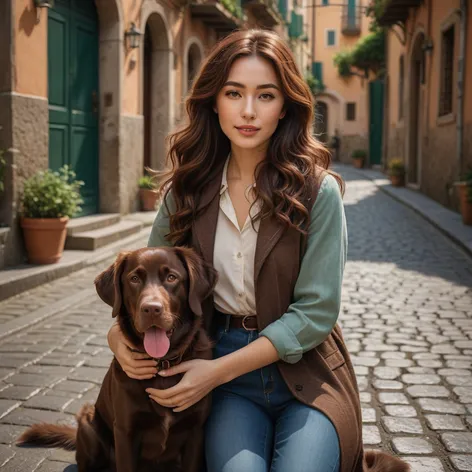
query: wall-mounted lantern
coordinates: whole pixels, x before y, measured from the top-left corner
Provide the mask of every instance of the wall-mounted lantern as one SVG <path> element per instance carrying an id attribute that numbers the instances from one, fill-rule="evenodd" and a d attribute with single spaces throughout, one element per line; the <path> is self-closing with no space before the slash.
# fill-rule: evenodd
<path id="1" fill-rule="evenodd" d="M 129 28 L 125 33 L 125 37 L 126 45 L 128 49 L 135 49 L 139 47 L 140 46 L 141 38 L 142 34 L 137 27 L 134 22 L 132 22 Z"/>
<path id="2" fill-rule="evenodd" d="M 44 8 L 53 8 L 54 6 L 54 0 L 34 0 L 34 4 L 36 8 L 36 12 L 37 16 L 36 19 L 36 23 L 39 23 L 40 19 L 41 11 Z"/>
<path id="3" fill-rule="evenodd" d="M 433 42 L 431 38 L 426 38 L 428 39 L 425 39 L 422 45 L 422 50 L 426 53 L 430 53 L 433 51 L 434 47 L 434 46 Z"/>

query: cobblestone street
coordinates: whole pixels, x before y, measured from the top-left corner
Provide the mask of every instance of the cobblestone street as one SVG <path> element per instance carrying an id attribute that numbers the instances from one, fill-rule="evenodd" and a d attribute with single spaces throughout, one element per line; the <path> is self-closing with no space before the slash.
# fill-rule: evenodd
<path id="1" fill-rule="evenodd" d="M 438 231 L 411 210 L 388 196 L 350 167 L 341 167 L 341 172 L 348 185 L 344 199 L 348 223 L 349 245 L 340 322 L 356 368 L 363 407 L 364 441 L 367 446 L 396 452 L 410 463 L 414 472 L 472 471 L 472 260 Z M 27 425 L 40 421 L 73 421 L 73 415 L 84 402 L 94 400 L 111 358 L 105 336 L 112 321 L 109 307 L 99 300 L 93 288 L 93 279 L 111 260 L 94 267 L 88 268 L 0 303 L 0 472 L 41 472 L 76 471 L 73 453 L 52 450 L 17 448 L 11 444 Z M 8 335 L 2 327 L 37 311 L 43 320 L 32 326 L 14 330 Z"/>

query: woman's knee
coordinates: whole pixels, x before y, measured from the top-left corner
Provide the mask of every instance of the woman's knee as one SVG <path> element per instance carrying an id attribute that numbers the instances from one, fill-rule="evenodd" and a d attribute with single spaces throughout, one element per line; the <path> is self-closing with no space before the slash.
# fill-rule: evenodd
<path id="1" fill-rule="evenodd" d="M 338 472 L 340 461 L 340 448 L 338 435 L 332 422 L 321 412 L 295 401 L 279 418 L 276 425 L 274 451 L 271 472 L 282 472 L 288 470 L 292 472 Z"/>

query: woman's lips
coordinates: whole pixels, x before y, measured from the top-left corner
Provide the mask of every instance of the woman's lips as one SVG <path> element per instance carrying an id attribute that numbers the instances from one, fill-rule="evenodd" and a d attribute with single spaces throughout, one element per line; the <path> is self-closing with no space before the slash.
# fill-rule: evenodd
<path id="1" fill-rule="evenodd" d="M 245 136 L 249 137 L 254 135 L 260 130 L 258 129 L 251 129 L 239 128 L 235 128 L 244 136 Z"/>

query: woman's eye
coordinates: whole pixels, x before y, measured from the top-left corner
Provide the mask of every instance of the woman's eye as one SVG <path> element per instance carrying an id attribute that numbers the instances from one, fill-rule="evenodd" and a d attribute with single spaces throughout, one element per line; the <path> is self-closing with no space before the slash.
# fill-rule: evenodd
<path id="1" fill-rule="evenodd" d="M 133 275 L 135 276 L 132 276 L 130 280 L 132 281 L 130 282 L 137 283 L 140 281 L 140 280 L 138 276 L 137 275 Z"/>
<path id="2" fill-rule="evenodd" d="M 274 96 L 270 94 L 262 94 L 261 97 L 265 97 L 263 96 L 270 98 L 268 99 L 274 98 Z"/>
<path id="3" fill-rule="evenodd" d="M 170 273 L 167 277 L 167 281 L 169 282 L 173 282 L 178 278 L 175 275 L 171 274 Z"/>
<path id="4" fill-rule="evenodd" d="M 232 95 L 234 94 L 239 95 L 239 93 L 235 91 L 230 91 L 225 95 L 234 97 L 236 95 Z"/>

